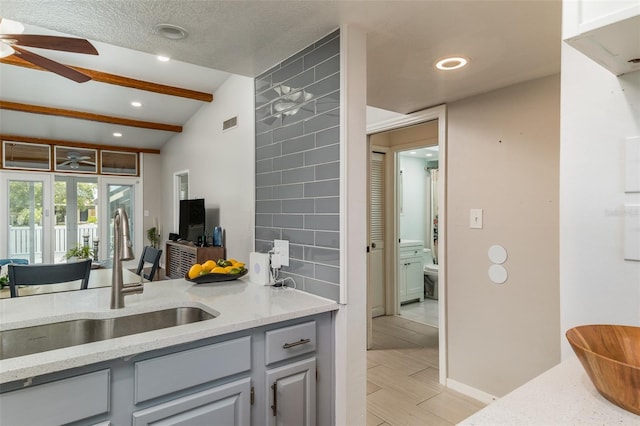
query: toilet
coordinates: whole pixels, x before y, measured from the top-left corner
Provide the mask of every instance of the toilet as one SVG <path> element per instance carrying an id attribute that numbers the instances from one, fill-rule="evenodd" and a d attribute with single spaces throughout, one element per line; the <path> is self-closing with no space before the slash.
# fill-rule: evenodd
<path id="1" fill-rule="evenodd" d="M 424 274 L 425 296 L 434 299 L 438 299 L 438 265 L 433 263 L 433 257 L 430 249 L 424 247 L 423 252 L 423 268 Z"/>

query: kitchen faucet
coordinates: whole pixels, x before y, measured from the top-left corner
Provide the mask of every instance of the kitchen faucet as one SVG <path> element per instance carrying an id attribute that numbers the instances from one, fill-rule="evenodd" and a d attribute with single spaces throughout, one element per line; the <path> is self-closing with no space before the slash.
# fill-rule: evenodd
<path id="1" fill-rule="evenodd" d="M 130 260 L 134 258 L 131 241 L 129 235 L 129 223 L 127 215 L 123 208 L 118 208 L 115 213 L 114 218 L 114 251 L 112 275 L 111 309 L 118 309 L 124 307 L 124 295 L 143 293 L 142 277 L 140 283 L 123 284 L 122 271 L 122 260 Z"/>

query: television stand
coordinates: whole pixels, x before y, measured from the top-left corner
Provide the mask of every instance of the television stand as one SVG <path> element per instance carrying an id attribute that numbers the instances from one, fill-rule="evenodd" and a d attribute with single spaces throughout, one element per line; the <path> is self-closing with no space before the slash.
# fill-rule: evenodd
<path id="1" fill-rule="evenodd" d="M 197 263 L 201 264 L 210 259 L 214 261 L 225 258 L 225 248 L 212 246 L 206 247 L 199 247 L 192 243 L 182 241 L 178 242 L 170 241 L 166 241 L 166 257 L 165 261 L 166 267 L 166 276 L 173 279 L 180 278 L 184 278 L 193 264 Z"/>

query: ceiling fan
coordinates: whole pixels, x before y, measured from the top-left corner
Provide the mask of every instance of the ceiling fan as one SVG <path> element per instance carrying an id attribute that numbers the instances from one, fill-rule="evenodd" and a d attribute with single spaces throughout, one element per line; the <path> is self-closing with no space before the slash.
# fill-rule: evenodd
<path id="1" fill-rule="evenodd" d="M 23 47 L 32 47 L 76 53 L 98 55 L 97 51 L 93 45 L 85 39 L 57 36 L 21 34 L 24 30 L 24 26 L 18 22 L 9 20 L 5 18 L 0 17 L 0 58 L 12 55 L 16 55 L 22 59 L 40 67 L 77 82 L 81 83 L 91 80 L 91 77 L 67 66 L 24 49 Z"/>
<path id="2" fill-rule="evenodd" d="M 89 161 L 93 158 L 89 156 L 81 156 L 78 152 L 74 151 L 69 151 L 66 157 L 66 161 L 58 165 L 58 167 L 63 166 L 69 166 L 69 168 L 75 170 L 79 169 L 81 163 L 87 165 L 94 166 L 97 164 L 93 161 Z"/>

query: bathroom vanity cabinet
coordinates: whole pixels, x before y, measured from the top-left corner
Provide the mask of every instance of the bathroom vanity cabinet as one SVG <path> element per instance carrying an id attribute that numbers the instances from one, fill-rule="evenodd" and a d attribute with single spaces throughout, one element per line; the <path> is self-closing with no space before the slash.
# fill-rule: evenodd
<path id="1" fill-rule="evenodd" d="M 399 294 L 400 302 L 403 303 L 410 301 L 419 300 L 421 303 L 424 299 L 423 256 L 423 246 L 421 242 L 413 244 L 400 244 L 398 269 L 399 281 Z"/>
<path id="2" fill-rule="evenodd" d="M 298 425 L 333 425 L 333 400 L 334 378 L 333 353 L 333 312 L 309 316 L 108 361 L 2 385 L 0 423 L 8 425 L 88 424 L 135 425 L 165 424 L 260 425 L 293 424 Z"/>

